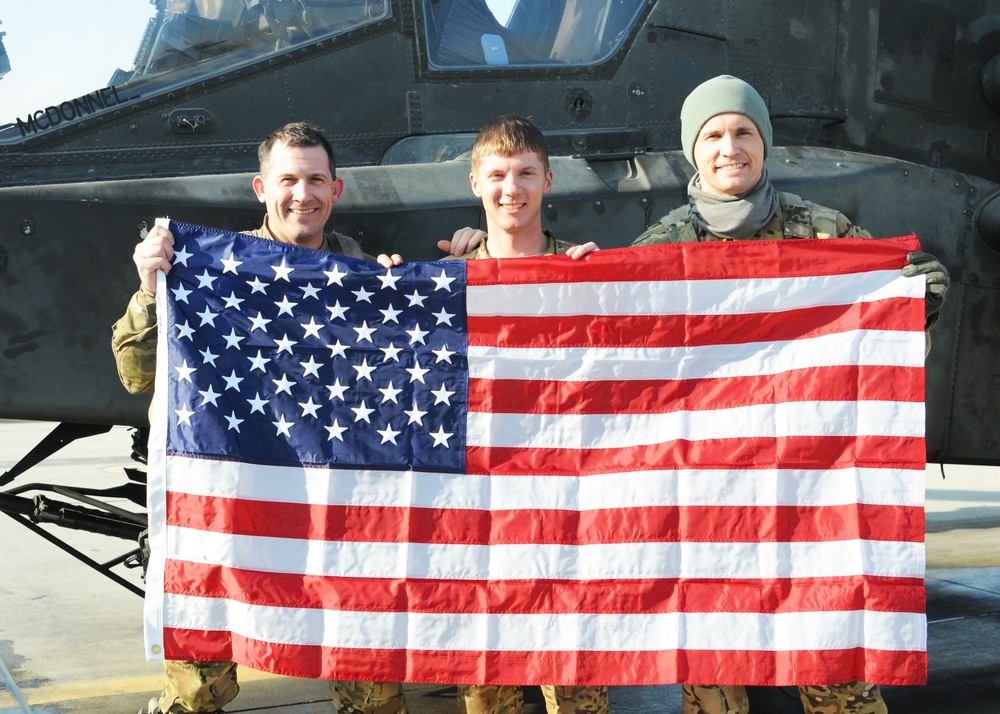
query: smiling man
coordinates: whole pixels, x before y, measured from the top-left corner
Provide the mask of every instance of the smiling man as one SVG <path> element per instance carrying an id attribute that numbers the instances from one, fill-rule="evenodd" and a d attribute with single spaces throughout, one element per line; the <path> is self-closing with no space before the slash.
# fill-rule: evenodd
<path id="1" fill-rule="evenodd" d="M 478 247 L 463 255 L 459 259 L 517 258 L 565 253 L 576 259 L 597 248 L 593 242 L 580 246 L 558 240 L 542 227 L 541 210 L 543 198 L 551 189 L 553 178 L 544 136 L 534 123 L 523 117 L 511 114 L 498 117 L 482 127 L 472 146 L 470 182 L 473 193 L 481 199 L 486 218 L 487 232 L 464 230 L 477 234 Z M 460 708 L 466 714 L 521 714 L 524 708 L 523 687 L 508 685 L 463 684 L 458 686 Z M 609 714 L 608 689 L 603 686 L 564 686 L 542 685 L 547 714 Z"/>
<path id="2" fill-rule="evenodd" d="M 722 74 L 701 84 L 688 95 L 681 108 L 681 138 L 683 153 L 696 170 L 688 185 L 688 203 L 666 215 L 634 241 L 633 245 L 701 241 L 857 237 L 872 237 L 868 232 L 854 225 L 844 214 L 789 193 L 779 192 L 771 185 L 765 162 L 772 144 L 772 129 L 765 101 L 751 85 L 736 77 Z M 860 682 L 822 683 L 799 687 L 800 698 L 805 714 L 885 714 L 887 709 L 877 684 Z M 685 684 L 682 689 L 683 714 L 749 714 L 749 705 L 744 686 L 733 686 Z M 926 330 L 935 323 L 951 282 L 945 268 L 931 255 L 916 251 L 907 255 L 910 264 L 903 268 L 903 275 L 926 274 Z M 722 671 L 719 676 L 725 680 L 729 675 Z"/>
<path id="3" fill-rule="evenodd" d="M 550 241 L 542 229 L 540 212 L 542 199 L 551 189 L 553 175 L 548 164 L 547 155 L 535 147 L 503 146 L 512 142 L 504 131 L 519 124 L 516 118 L 504 118 L 487 126 L 474 146 L 470 182 L 473 193 L 482 201 L 496 257 L 520 257 L 544 254 Z"/>
<path id="4" fill-rule="evenodd" d="M 295 123 L 269 135 L 261 144 L 258 150 L 260 173 L 253 180 L 253 189 L 258 199 L 267 209 L 262 227 L 252 233 L 259 236 L 314 249 L 320 248 L 326 243 L 325 226 L 344 189 L 342 179 L 336 176 L 333 151 L 326 139 L 307 124 Z"/>
<path id="5" fill-rule="evenodd" d="M 343 191 L 343 181 L 337 177 L 333 148 L 319 130 L 308 123 L 298 122 L 285 125 L 268 136 L 259 146 L 260 174 L 253 179 L 252 188 L 266 211 L 261 227 L 245 232 L 257 237 L 369 260 L 355 240 L 324 228 Z M 175 239 L 165 227 L 156 225 L 136 247 L 133 256 L 141 286 L 132 297 L 124 315 L 113 325 L 112 346 L 121 381 L 128 391 L 135 394 L 152 392 L 155 378 L 157 331 L 155 300 L 157 270 L 170 271 Z M 151 700 L 143 714 L 183 714 L 193 712 L 218 712 L 238 695 L 237 665 L 229 661 L 204 662 L 183 660 L 165 660 L 164 665 L 166 677 L 162 692 Z M 337 714 L 407 714 L 401 684 L 360 681 L 331 681 L 330 689 Z"/>
<path id="6" fill-rule="evenodd" d="M 528 119 L 515 115 L 503 115 L 481 128 L 472 148 L 470 182 L 473 193 L 481 199 L 488 227 L 485 233 L 468 228 L 462 230 L 476 235 L 476 245 L 461 258 L 508 258 L 547 255 L 565 252 L 573 258 L 578 258 L 596 248 L 594 242 L 579 246 L 557 240 L 542 227 L 541 210 L 543 198 L 551 189 L 553 178 L 544 137 L 539 129 Z"/>
<path id="7" fill-rule="evenodd" d="M 748 117 L 739 113 L 727 113 L 712 117 L 705 123 L 694 146 L 695 165 L 700 167 L 704 190 L 723 196 L 731 196 L 751 191 L 762 176 L 764 161 L 764 143 L 757 125 Z"/>

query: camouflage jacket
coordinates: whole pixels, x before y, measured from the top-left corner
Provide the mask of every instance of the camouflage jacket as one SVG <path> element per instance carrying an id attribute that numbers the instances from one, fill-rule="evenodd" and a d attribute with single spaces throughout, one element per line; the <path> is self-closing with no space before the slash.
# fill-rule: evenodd
<path id="1" fill-rule="evenodd" d="M 155 296 L 140 289 L 131 298 L 125 313 L 112 327 L 112 348 L 120 379 L 127 391 L 133 394 L 149 393 L 153 390 L 156 361 L 157 327 Z M 329 252 L 360 258 L 371 258 L 364 254 L 360 245 L 353 239 L 335 232 L 326 233 L 326 241 L 323 249 Z M 274 240 L 264 223 L 259 229 L 243 232 L 249 235 Z"/>
<path id="2" fill-rule="evenodd" d="M 449 260 L 491 259 L 493 256 L 489 253 L 487 245 L 488 241 L 488 235 L 476 248 L 461 256 L 449 256 L 444 259 Z M 578 244 L 558 240 L 554 238 L 551 232 L 547 231 L 543 232 L 550 241 L 544 255 L 552 255 L 565 253 L 570 248 Z"/>
<path id="3" fill-rule="evenodd" d="M 803 199 L 791 193 L 778 192 L 779 205 L 774 217 L 759 231 L 745 240 L 761 239 L 806 238 L 857 237 L 872 238 L 871 234 L 854 224 L 843 214 L 835 210 Z M 633 246 L 683 242 L 699 242 L 725 240 L 707 232 L 701 233 L 694 226 L 689 205 L 684 205 L 670 212 L 633 241 Z M 925 354 L 929 353 L 931 344 L 930 330 L 938 319 L 937 309 L 929 308 L 925 321 Z"/>
<path id="4" fill-rule="evenodd" d="M 816 238 L 845 237 L 872 237 L 868 232 L 856 226 L 843 214 L 835 210 L 803 199 L 791 193 L 778 192 L 779 206 L 774 216 L 761 230 L 745 239 Z M 672 211 L 638 237 L 632 244 L 636 246 L 665 243 L 714 241 L 723 239 L 706 232 L 700 234 L 692 221 L 690 205 L 684 205 Z"/>

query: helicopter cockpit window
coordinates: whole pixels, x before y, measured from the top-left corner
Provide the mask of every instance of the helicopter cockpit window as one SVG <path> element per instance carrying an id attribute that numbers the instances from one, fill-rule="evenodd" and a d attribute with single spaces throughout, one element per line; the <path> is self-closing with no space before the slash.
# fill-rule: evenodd
<path id="1" fill-rule="evenodd" d="M 614 54 L 628 35 L 637 20 L 646 0 L 473 0 L 423 0 L 429 63 L 435 69 L 480 68 L 504 66 L 592 65 L 603 61 Z"/>
<path id="2" fill-rule="evenodd" d="M 0 144 L 110 109 L 126 101 L 137 99 L 321 39 L 344 34 L 390 17 L 392 0 L 103 0 L 98 4 L 61 2 L 59 12 L 45 12 L 39 3 L 0 3 L 0 79 L 0 113 Z"/>
<path id="3" fill-rule="evenodd" d="M 138 56 L 132 76 L 147 76 L 164 72 L 187 71 L 198 72 L 202 63 L 209 63 L 212 69 L 309 42 L 321 37 L 342 33 L 389 16 L 391 0 L 157 0 L 164 5 L 153 37 L 148 37 Z"/>

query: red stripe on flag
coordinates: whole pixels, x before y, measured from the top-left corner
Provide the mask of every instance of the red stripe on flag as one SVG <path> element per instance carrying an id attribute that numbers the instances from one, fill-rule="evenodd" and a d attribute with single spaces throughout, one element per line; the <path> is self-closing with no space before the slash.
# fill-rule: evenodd
<path id="1" fill-rule="evenodd" d="M 830 469 L 851 467 L 894 468 L 925 468 L 925 445 L 922 437 L 875 436 L 764 437 L 670 441 L 648 445 L 607 449 L 589 449 L 533 448 L 469 446 L 466 450 L 466 472 L 473 474 L 512 475 L 521 474 L 565 475 L 622 472 L 663 468 L 665 463 L 677 469 L 721 468 L 725 469 L 752 468 L 813 469 L 819 463 Z"/>
<path id="2" fill-rule="evenodd" d="M 924 368 L 844 365 L 795 370 L 774 375 L 674 380 L 541 381 L 508 379 L 502 380 L 470 378 L 468 384 L 468 408 L 470 412 L 534 414 L 641 414 L 724 409 L 732 407 L 805 401 L 875 401 L 922 402 L 924 398 Z"/>
<path id="3" fill-rule="evenodd" d="M 631 614 L 644 613 L 698 612 L 766 613 L 864 610 L 887 612 L 924 612 L 925 594 L 922 579 L 868 576 L 780 579 L 724 579 L 534 580 L 469 580 L 353 578 L 256 571 L 167 559 L 165 591 L 174 594 L 227 599 L 250 604 L 279 607 L 381 612 L 546 614 L 569 614 L 582 612 Z"/>
<path id="4" fill-rule="evenodd" d="M 312 645 L 288 645 L 254 640 L 235 634 L 164 628 L 165 657 L 180 658 L 197 651 L 204 660 L 235 660 L 253 668 L 291 676 L 324 679 L 395 681 L 403 671 L 407 681 L 445 684 L 485 682 L 514 685 L 541 680 L 552 684 L 605 685 L 647 685 L 678 682 L 709 682 L 758 686 L 781 686 L 865 680 L 888 684 L 910 685 L 926 683 L 927 653 L 865 649 L 807 651 L 683 650 L 620 652 L 507 651 L 486 653 L 448 650 L 401 650 L 334 648 Z M 556 679 L 547 675 L 558 672 Z"/>
<path id="5" fill-rule="evenodd" d="M 319 505 L 199 496 L 172 492 L 167 494 L 167 523 L 174 526 L 246 536 L 351 542 L 398 543 L 408 542 L 456 545 L 533 544 L 559 544 L 578 545 L 640 542 L 716 542 L 771 543 L 833 541 L 858 539 L 923 542 L 923 508 L 892 505 L 854 504 L 834 506 L 649 506 L 578 511 L 557 509 L 477 510 L 406 507 Z"/>
<path id="6" fill-rule="evenodd" d="M 691 347 L 711 345 L 783 341 L 840 333 L 855 330 L 880 330 L 911 331 L 913 322 L 910 312 L 924 313 L 924 301 L 907 298 L 892 298 L 874 302 L 824 306 L 767 313 L 722 315 L 575 315 L 535 317 L 527 316 L 468 316 L 468 343 L 472 346 L 533 347 L 601 347 L 616 346 L 639 348 L 684 346 Z"/>
<path id="7" fill-rule="evenodd" d="M 738 246 L 731 242 L 679 243 L 597 251 L 576 262 L 565 255 L 540 257 L 466 261 L 467 285 L 597 282 L 687 280 L 781 278 L 859 273 L 864 271 L 902 269 L 906 263 L 904 251 L 920 250 L 916 236 L 911 236 L 874 240 L 862 238 L 740 241 Z M 818 262 L 812 253 L 813 249 L 822 253 L 823 260 Z M 739 261 L 739 271 L 732 269 L 734 259 Z"/>

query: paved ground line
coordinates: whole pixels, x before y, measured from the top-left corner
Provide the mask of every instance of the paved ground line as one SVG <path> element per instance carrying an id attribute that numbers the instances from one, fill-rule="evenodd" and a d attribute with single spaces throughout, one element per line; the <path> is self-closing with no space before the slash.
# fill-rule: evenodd
<path id="1" fill-rule="evenodd" d="M 32 710 L 28 705 L 21 693 L 17 685 L 14 681 L 8 669 L 0 657 L 0 672 L 8 689 L 20 707 L 21 711 L 25 714 L 32 714 Z"/>

